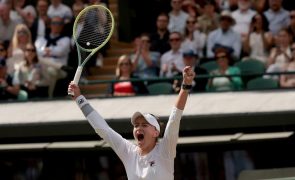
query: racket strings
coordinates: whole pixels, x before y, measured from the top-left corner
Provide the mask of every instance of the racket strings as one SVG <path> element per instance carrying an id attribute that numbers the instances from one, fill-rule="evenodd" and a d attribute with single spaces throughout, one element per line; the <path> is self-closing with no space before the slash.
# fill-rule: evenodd
<path id="1" fill-rule="evenodd" d="M 74 37 L 79 45 L 81 47 L 85 49 L 86 50 L 91 50 L 96 48 L 102 45 L 108 38 L 111 32 L 112 26 L 112 18 L 108 11 L 102 8 L 93 8 L 86 11 L 78 17 L 75 28 L 74 29 Z"/>

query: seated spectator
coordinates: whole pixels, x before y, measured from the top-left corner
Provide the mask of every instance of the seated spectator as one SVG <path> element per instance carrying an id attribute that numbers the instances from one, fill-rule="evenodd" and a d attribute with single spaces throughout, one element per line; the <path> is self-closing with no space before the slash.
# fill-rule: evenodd
<path id="1" fill-rule="evenodd" d="M 11 11 L 10 15 L 11 19 L 12 19 L 18 23 L 26 23 L 26 15 L 24 11 L 23 10 L 28 6 L 25 6 L 26 2 L 26 0 L 12 0 L 11 3 L 12 10 Z"/>
<path id="2" fill-rule="evenodd" d="M 182 5 L 182 9 L 190 16 L 197 18 L 199 15 L 199 7 L 195 1 L 196 0 L 183 0 Z"/>
<path id="3" fill-rule="evenodd" d="M 187 18 L 186 25 L 186 26 L 184 38 L 181 45 L 181 49 L 184 51 L 188 50 L 192 50 L 201 57 L 203 57 L 203 49 L 205 45 L 206 35 L 200 32 L 196 27 L 196 18 L 191 16 Z"/>
<path id="4" fill-rule="evenodd" d="M 234 25 L 235 21 L 232 17 L 229 11 L 224 11 L 221 13 L 220 20 L 220 27 L 217 29 L 213 31 L 208 35 L 207 44 L 207 58 L 214 58 L 214 56 L 213 47 L 217 44 L 218 44 L 229 47 L 233 49 L 233 55 L 234 59 L 238 59 L 240 58 L 241 48 L 241 39 L 240 35 L 233 31 L 231 27 Z"/>
<path id="5" fill-rule="evenodd" d="M 51 0 L 51 4 L 48 9 L 47 14 L 50 17 L 48 18 L 58 17 L 62 17 L 64 19 L 64 23 L 67 24 L 71 19 L 73 15 L 71 9 L 71 8 L 66 5 L 62 3 L 62 0 Z"/>
<path id="6" fill-rule="evenodd" d="M 31 33 L 27 26 L 24 24 L 18 24 L 15 29 L 14 32 L 14 34 L 8 50 L 8 55 L 9 59 L 7 60 L 8 72 L 8 73 L 12 74 L 14 72 L 15 68 L 18 64 L 24 60 L 25 47 L 27 43 L 32 43 L 31 37 Z"/>
<path id="7" fill-rule="evenodd" d="M 288 29 L 292 35 L 293 39 L 292 41 L 295 42 L 295 10 L 292 10 L 290 13 L 290 24 L 288 28 Z"/>
<path id="8" fill-rule="evenodd" d="M 270 73 L 273 72 L 282 72 L 285 70 L 284 69 L 289 62 L 291 58 L 291 50 L 292 36 L 288 30 L 287 29 L 283 29 L 279 31 L 276 41 L 276 47 L 272 48 L 270 54 L 270 56 L 268 60 L 268 67 L 266 72 Z M 273 79 L 278 79 L 278 76 L 272 76 Z M 268 76 L 267 76 L 265 77 L 270 77 Z"/>
<path id="9" fill-rule="evenodd" d="M 197 77 L 200 75 L 206 75 L 208 74 L 207 70 L 204 69 L 199 66 L 199 59 L 197 54 L 192 50 L 188 50 L 183 52 L 183 59 L 185 66 L 189 66 L 193 67 L 195 74 L 196 72 Z M 202 92 L 206 91 L 207 81 L 208 83 L 208 78 L 198 78 L 194 80 L 192 84 L 193 88 L 192 87 L 192 92 Z M 178 93 L 180 91 L 182 83 L 182 79 L 178 79 L 173 81 L 173 87 L 174 91 Z M 182 77 L 182 73 L 181 72 L 176 76 L 181 77 Z"/>
<path id="10" fill-rule="evenodd" d="M 209 73 L 214 76 L 223 75 L 239 75 L 240 71 L 238 67 L 231 66 L 229 65 L 231 60 L 227 49 L 223 48 L 217 48 L 215 51 L 215 58 L 217 62 L 219 68 L 218 69 L 211 72 Z M 207 88 L 210 91 L 223 91 L 236 90 L 240 90 L 242 87 L 242 81 L 240 77 L 236 76 L 232 77 L 228 76 L 229 77 L 214 77 L 210 79 L 209 80 Z"/>
<path id="11" fill-rule="evenodd" d="M 183 0 L 171 0 L 171 5 L 172 9 L 169 14 L 169 21 L 168 28 L 170 32 L 178 32 L 182 34 L 183 36 L 185 29 L 185 24 L 187 19 L 189 15 L 180 8 L 182 8 L 182 4 Z"/>
<path id="12" fill-rule="evenodd" d="M 107 7 L 107 5 L 104 1 L 103 3 L 102 0 L 88 0 L 88 5 L 102 5 L 106 7 Z"/>
<path id="13" fill-rule="evenodd" d="M 161 65 L 160 76 L 163 77 L 172 77 L 176 75 L 180 72 L 182 72 L 181 69 L 182 69 L 186 66 L 184 66 L 182 50 L 181 51 L 182 35 L 178 32 L 171 32 L 169 38 L 171 48 L 172 49 L 165 53 L 161 56 Z"/>
<path id="14" fill-rule="evenodd" d="M 16 70 L 13 77 L 14 81 L 18 82 L 20 86 L 20 88 L 28 93 L 28 98 L 43 97 L 48 97 L 48 76 L 46 70 L 40 63 L 37 56 L 36 51 L 36 50 L 33 44 L 28 44 L 26 45 L 24 61 L 19 65 Z"/>
<path id="15" fill-rule="evenodd" d="M 44 32 L 44 36 L 41 36 L 43 35 L 37 37 L 37 39 L 41 37 L 43 37 L 47 34 L 49 33 L 50 29 L 50 19 L 47 14 L 48 9 L 49 5 L 48 1 L 46 0 L 38 0 L 37 3 L 36 7 L 37 11 L 37 17 L 35 21 L 39 21 L 35 23 L 37 27 L 37 29 L 36 27 L 38 33 L 36 34 L 43 34 Z"/>
<path id="16" fill-rule="evenodd" d="M 37 28 L 41 26 L 38 24 L 36 24 L 40 22 L 37 19 L 37 13 L 34 7 L 30 5 L 27 5 L 23 10 L 24 18 L 24 22 L 28 27 L 31 32 L 32 38 L 32 42 L 36 42 L 35 41 L 38 35 L 39 36 L 44 37 L 45 35 L 45 28 L 41 30 L 37 30 L 39 29 Z"/>
<path id="17" fill-rule="evenodd" d="M 140 78 L 151 78 L 158 77 L 159 75 L 160 53 L 152 51 L 150 51 L 150 39 L 148 34 L 142 34 L 138 40 L 136 46 L 136 52 L 131 55 L 131 58 L 133 66 L 134 74 Z"/>
<path id="18" fill-rule="evenodd" d="M 287 28 L 290 22 L 289 12 L 282 7 L 282 0 L 268 0 L 269 4 L 269 9 L 266 11 L 264 13 L 269 22 L 269 27 L 270 31 L 273 35 L 277 35 L 282 28 Z"/>
<path id="19" fill-rule="evenodd" d="M 7 73 L 7 68 L 5 59 L 1 58 L 0 61 L 0 100 L 27 100 L 27 96 L 28 96 L 26 92 L 22 90 L 20 90 L 20 86 L 19 86 L 18 82 L 13 81 L 13 80 L 12 76 Z M 7 56 L 3 54 L 7 53 L 7 51 L 3 45 L 0 45 L 0 56 Z"/>
<path id="20" fill-rule="evenodd" d="M 67 67 L 68 62 L 68 58 L 70 50 L 70 38 L 62 34 L 63 30 L 64 23 L 64 19 L 58 16 L 56 17 L 51 18 L 50 34 L 46 35 L 45 38 L 38 38 L 35 43 L 40 61 L 44 64 L 48 65 L 48 72 L 50 75 L 49 93 L 49 97 L 53 97 L 53 94 L 57 80 L 63 79 L 67 77 L 67 74 L 63 67 Z"/>
<path id="21" fill-rule="evenodd" d="M 235 24 L 233 27 L 233 30 L 239 34 L 241 35 L 242 39 L 246 39 L 244 38 L 248 35 L 251 21 L 253 17 L 256 13 L 254 10 L 250 9 L 251 7 L 251 0 L 238 0 L 238 9 L 233 12 L 232 11 L 232 16 L 236 23 Z"/>
<path id="22" fill-rule="evenodd" d="M 10 18 L 10 13 L 11 9 L 9 5 L 5 3 L 1 3 L 0 6 L 0 41 L 7 43 L 9 43 L 13 36 L 14 30 L 17 24 L 18 23 Z"/>
<path id="23" fill-rule="evenodd" d="M 111 84 L 108 91 L 111 96 L 132 96 L 142 94 L 147 94 L 148 92 L 146 88 L 146 87 L 142 81 L 129 81 L 127 80 L 136 79 L 139 77 L 134 76 L 132 70 L 132 63 L 130 58 L 126 55 L 122 55 L 119 59 L 117 64 L 116 71 L 116 80 L 126 80 L 126 81 L 120 82 L 111 83 Z"/>
<path id="24" fill-rule="evenodd" d="M 217 3 L 217 9 L 219 9 L 221 11 L 235 11 L 238 7 L 238 1 L 236 0 L 215 0 Z"/>
<path id="25" fill-rule="evenodd" d="M 161 55 L 166 52 L 170 50 L 169 37 L 170 31 L 169 33 L 168 27 L 169 17 L 167 14 L 163 13 L 162 13 L 158 15 L 156 23 L 156 32 L 152 33 L 150 38 L 151 40 L 151 51 L 156 51 L 160 53 Z"/>
<path id="26" fill-rule="evenodd" d="M 264 15 L 264 14 L 260 13 L 255 15 L 252 19 L 250 27 L 250 30 L 245 42 L 243 44 L 243 49 L 246 54 L 249 54 L 249 57 L 254 59 L 259 60 L 265 64 L 266 66 L 267 62 L 268 56 L 271 46 L 272 48 L 273 37 L 268 28 L 268 21 Z"/>
<path id="27" fill-rule="evenodd" d="M 282 74 L 280 77 L 280 87 L 287 87 L 285 88 L 295 87 L 295 74 Z M 291 52 L 293 53 L 291 53 L 292 55 L 289 62 L 288 62 L 284 68 L 284 72 L 295 72 L 295 43 L 293 43 L 291 47 Z"/>
<path id="28" fill-rule="evenodd" d="M 203 8 L 203 13 L 202 15 L 198 17 L 197 21 L 199 26 L 199 30 L 207 35 L 212 31 L 218 28 L 219 26 L 219 15 L 220 14 L 216 13 L 216 5 L 215 1 L 211 0 L 206 0 L 204 4 L 202 8 Z"/>

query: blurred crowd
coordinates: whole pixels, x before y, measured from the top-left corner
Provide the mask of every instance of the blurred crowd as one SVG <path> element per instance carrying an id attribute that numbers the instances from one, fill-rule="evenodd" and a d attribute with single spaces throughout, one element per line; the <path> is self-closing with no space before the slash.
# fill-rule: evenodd
<path id="1" fill-rule="evenodd" d="M 295 38 L 295 13 L 294 2 L 282 0 L 171 0 L 163 12 L 159 13 L 154 23 L 155 31 L 149 32 L 143 32 L 138 37 L 134 37 L 134 52 L 130 54 L 125 54 L 119 57 L 115 74 L 118 81 L 110 84 L 107 93 L 111 96 L 126 96 L 140 94 L 149 94 L 148 86 L 155 82 L 127 81 L 132 79 L 159 78 L 171 78 L 165 82 L 171 83 L 172 92 L 178 92 L 181 85 L 181 70 L 186 66 L 194 66 L 197 75 L 214 75 L 214 78 L 196 78 L 192 92 L 235 90 L 244 89 L 247 85 L 248 81 L 240 77 L 241 71 L 237 63 L 245 61 L 254 61 L 263 67 L 266 73 L 292 72 L 295 68 L 294 60 L 295 56 L 295 47 L 293 43 Z M 60 0 L 37 0 L 35 4 L 30 4 L 23 0 L 0 0 L 0 100 L 10 99 L 25 100 L 32 98 L 50 98 L 61 95 L 66 95 L 64 88 L 73 76 L 77 63 L 77 54 L 75 45 L 72 39 L 72 28 L 75 18 L 82 9 L 88 5 L 95 4 L 109 5 L 99 0 L 75 0 L 71 7 L 65 4 Z M 282 87 L 295 87 L 295 75 L 279 75 L 281 76 L 269 75 L 264 77 L 275 81 Z M 90 74 L 89 67 L 98 66 L 103 66 L 103 58 L 106 54 L 107 46 L 92 57 L 85 70 L 84 77 Z"/>

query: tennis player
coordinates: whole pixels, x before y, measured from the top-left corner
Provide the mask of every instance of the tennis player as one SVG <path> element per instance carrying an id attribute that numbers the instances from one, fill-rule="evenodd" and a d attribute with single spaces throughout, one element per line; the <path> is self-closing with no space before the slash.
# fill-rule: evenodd
<path id="1" fill-rule="evenodd" d="M 176 156 L 176 147 L 178 138 L 180 122 L 187 99 L 195 74 L 191 67 L 188 66 L 183 69 L 183 83 L 175 104 L 171 112 L 165 131 L 163 138 L 159 141 L 157 140 L 161 132 L 160 125 L 155 116 L 149 113 L 145 114 L 136 111 L 131 118 L 131 122 L 134 127 L 133 130 L 133 135 L 137 143 L 135 144 L 125 139 L 119 134 L 109 127 L 105 120 L 101 116 L 87 101 L 83 95 L 81 95 L 79 87 L 72 82 L 71 82 L 67 90 L 74 92 L 73 98 L 76 102 L 91 125 L 99 136 L 107 142 L 119 157 L 123 163 L 129 180 L 137 180 L 141 179 L 154 180 L 174 180 L 174 159 Z"/>

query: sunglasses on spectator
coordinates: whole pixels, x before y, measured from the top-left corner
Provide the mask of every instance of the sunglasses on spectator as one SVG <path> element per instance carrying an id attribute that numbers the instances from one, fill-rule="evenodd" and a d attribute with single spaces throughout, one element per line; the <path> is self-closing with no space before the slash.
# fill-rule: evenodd
<path id="1" fill-rule="evenodd" d="M 170 38 L 170 40 L 169 38 L 170 42 L 176 41 L 176 42 L 180 41 L 180 38 Z"/>
<path id="2" fill-rule="evenodd" d="M 6 50 L 4 48 L 0 48 L 0 52 L 4 52 Z"/>
<path id="3" fill-rule="evenodd" d="M 118 65 L 123 66 L 129 66 L 131 64 L 129 63 L 121 63 Z"/>
<path id="4" fill-rule="evenodd" d="M 28 32 L 24 30 L 21 30 L 16 33 L 19 35 L 27 35 L 28 33 Z"/>
<path id="5" fill-rule="evenodd" d="M 226 55 L 222 55 L 220 56 L 216 56 L 216 59 L 227 59 L 227 56 Z"/>
<path id="6" fill-rule="evenodd" d="M 64 23 L 63 22 L 53 21 L 52 20 L 51 25 L 63 25 Z"/>
<path id="7" fill-rule="evenodd" d="M 26 51 L 31 52 L 35 52 L 35 49 L 31 48 L 27 48 Z"/>

